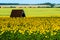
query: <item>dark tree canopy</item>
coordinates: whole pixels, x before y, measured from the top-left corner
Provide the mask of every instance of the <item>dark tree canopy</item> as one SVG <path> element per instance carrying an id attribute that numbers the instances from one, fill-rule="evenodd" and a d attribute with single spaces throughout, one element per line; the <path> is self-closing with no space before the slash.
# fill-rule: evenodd
<path id="1" fill-rule="evenodd" d="M 24 10 L 12 10 L 10 17 L 25 17 L 25 15 Z"/>

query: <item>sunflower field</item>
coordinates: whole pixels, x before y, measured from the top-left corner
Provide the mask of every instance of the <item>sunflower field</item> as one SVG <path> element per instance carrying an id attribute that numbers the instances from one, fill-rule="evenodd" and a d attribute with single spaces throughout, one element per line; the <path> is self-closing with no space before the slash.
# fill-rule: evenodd
<path id="1" fill-rule="evenodd" d="M 18 18 L 20 17 L 16 18 L 4 17 L 0 17 L 0 40 L 60 40 L 60 17 L 26 17 Z"/>

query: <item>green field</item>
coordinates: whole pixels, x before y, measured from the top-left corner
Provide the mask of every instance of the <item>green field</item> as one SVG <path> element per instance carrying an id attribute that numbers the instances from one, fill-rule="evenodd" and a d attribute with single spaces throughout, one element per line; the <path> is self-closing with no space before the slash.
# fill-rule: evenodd
<path id="1" fill-rule="evenodd" d="M 10 16 L 12 9 L 19 9 L 17 10 L 22 9 L 23 9 L 25 13 L 26 17 L 46 17 L 55 16 L 59 16 L 60 18 L 60 8 L 0 8 L 0 16 Z"/>

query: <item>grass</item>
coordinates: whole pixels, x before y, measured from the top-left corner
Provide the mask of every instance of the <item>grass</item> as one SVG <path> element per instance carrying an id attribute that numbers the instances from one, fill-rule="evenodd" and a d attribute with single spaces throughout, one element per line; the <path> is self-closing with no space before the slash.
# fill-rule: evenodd
<path id="1" fill-rule="evenodd" d="M 60 18 L 53 18 L 51 17 L 51 18 L 48 18 L 48 15 L 50 17 L 50 16 L 60 16 L 60 8 L 20 8 L 20 9 L 23 9 L 25 11 L 26 17 L 29 17 L 32 16 L 32 17 L 42 17 L 42 18 L 17 18 L 15 19 L 15 18 L 9 18 L 10 15 L 12 10 L 12 9 L 18 9 L 19 10 L 19 8 L 0 8 L 0 33 L 1 35 L 0 35 L 0 40 L 27 40 L 28 39 L 28 40 L 60 40 L 60 27 L 59 27 L 59 22 L 60 22 L 59 20 L 60 20 Z M 30 35 L 26 32 L 24 30 L 27 30 L 30 29 L 29 31 L 31 30 L 31 32 L 34 30 L 35 30 L 34 28 L 36 28 L 37 31 L 39 29 L 40 30 L 40 35 L 38 31 L 36 32 L 31 33 L 31 35 Z M 45 30 L 48 30 L 46 31 L 46 34 L 42 34 L 45 33 Z M 44 16 L 46 16 L 46 18 L 43 18 Z M 22 30 L 22 31 L 19 31 L 19 30 Z M 24 29 L 22 30 L 23 27 Z M 13 31 L 13 29 L 15 30 Z M 1 34 L 2 32 L 3 34 Z M 20 29 L 21 26 L 21 29 Z M 22 24 L 20 25 L 20 24 Z M 35 27 L 33 28 L 33 27 Z M 27 28 L 25 29 L 25 28 Z M 3 30 L 1 31 L 1 30 Z M 51 31 L 49 32 L 49 31 Z M 11 32 L 13 32 L 11 33 Z M 37 20 L 36 20 L 37 19 Z M 26 27 L 25 27 L 26 26 Z M 25 28 L 24 27 L 25 27 Z M 37 27 L 37 28 L 36 28 Z M 40 28 L 40 29 L 39 28 Z M 42 29 L 43 28 L 43 29 Z M 32 29 L 32 30 L 31 30 Z M 41 29 L 42 29 L 42 30 Z M 23 32 L 22 31 L 23 31 Z M 29 33 L 30 33 L 30 32 Z M 41 33 L 42 32 L 42 33 Z"/>
<path id="2" fill-rule="evenodd" d="M 25 11 L 26 17 L 46 17 L 55 16 L 59 16 L 60 18 L 60 8 L 0 8 L 0 16 L 10 16 L 12 9 L 19 9 L 17 10 L 22 9 Z"/>

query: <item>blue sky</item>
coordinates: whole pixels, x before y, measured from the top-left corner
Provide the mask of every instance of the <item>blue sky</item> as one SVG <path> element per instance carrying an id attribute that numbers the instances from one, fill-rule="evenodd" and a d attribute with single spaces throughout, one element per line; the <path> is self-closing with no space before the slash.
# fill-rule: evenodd
<path id="1" fill-rule="evenodd" d="M 60 0 L 0 0 L 0 3 L 15 3 L 26 4 L 32 4 L 43 3 L 48 2 L 52 3 L 56 3 L 56 4 L 60 3 Z"/>

